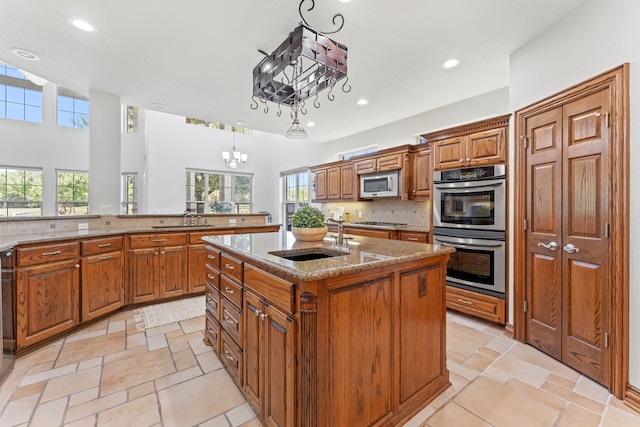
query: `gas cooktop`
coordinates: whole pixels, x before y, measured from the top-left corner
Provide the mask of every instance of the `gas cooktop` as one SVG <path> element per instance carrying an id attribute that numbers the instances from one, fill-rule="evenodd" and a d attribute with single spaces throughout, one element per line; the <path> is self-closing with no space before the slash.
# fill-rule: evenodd
<path id="1" fill-rule="evenodd" d="M 366 221 L 362 221 L 360 222 L 352 222 L 352 224 L 359 225 L 365 225 L 384 226 L 407 226 L 407 223 L 402 223 L 386 222 Z"/>

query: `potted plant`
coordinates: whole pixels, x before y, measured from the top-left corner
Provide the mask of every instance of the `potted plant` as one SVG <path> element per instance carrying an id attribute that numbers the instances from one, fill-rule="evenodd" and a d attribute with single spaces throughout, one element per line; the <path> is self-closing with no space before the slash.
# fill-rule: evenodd
<path id="1" fill-rule="evenodd" d="M 302 241 L 318 241 L 323 239 L 329 229 L 326 226 L 324 213 L 318 208 L 308 206 L 304 206 L 296 211 L 291 218 L 292 233 L 297 240 Z"/>

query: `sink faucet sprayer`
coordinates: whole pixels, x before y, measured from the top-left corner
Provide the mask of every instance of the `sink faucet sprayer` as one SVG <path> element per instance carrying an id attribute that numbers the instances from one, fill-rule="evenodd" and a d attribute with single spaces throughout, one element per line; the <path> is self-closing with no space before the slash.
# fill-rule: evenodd
<path id="1" fill-rule="evenodd" d="M 336 239 L 334 236 L 334 243 L 331 247 L 349 250 L 348 239 L 344 237 L 343 230 L 343 223 L 346 221 L 343 219 L 338 220 L 331 217 L 328 217 L 325 221 L 326 224 L 330 221 L 338 224 L 338 235 Z"/>

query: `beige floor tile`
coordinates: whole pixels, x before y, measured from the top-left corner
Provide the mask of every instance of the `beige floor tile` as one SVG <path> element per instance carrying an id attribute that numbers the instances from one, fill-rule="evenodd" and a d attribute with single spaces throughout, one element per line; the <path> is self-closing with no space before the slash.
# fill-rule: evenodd
<path id="1" fill-rule="evenodd" d="M 437 410 L 429 404 L 428 406 L 424 408 L 417 414 L 403 425 L 403 427 L 420 427 L 424 425 L 427 419 L 433 415 Z"/>
<path id="2" fill-rule="evenodd" d="M 610 395 L 607 389 L 602 385 L 597 383 L 582 374 L 574 389 L 575 392 L 590 398 L 595 401 L 605 405 Z"/>
<path id="3" fill-rule="evenodd" d="M 91 359 L 82 361 L 78 363 L 78 367 L 77 369 L 78 371 L 102 365 L 103 359 L 103 357 L 98 357 Z"/>
<path id="4" fill-rule="evenodd" d="M 66 423 L 65 422 L 64 427 L 95 427 L 96 423 L 96 420 L 97 416 L 95 415 L 91 415 L 91 416 L 72 422 Z"/>
<path id="5" fill-rule="evenodd" d="M 77 365 L 73 365 L 68 365 L 60 368 L 52 369 L 46 371 L 42 371 L 35 374 L 30 374 L 25 376 L 20 383 L 20 386 L 22 386 L 39 382 L 66 375 L 76 372 Z"/>
<path id="6" fill-rule="evenodd" d="M 477 353 L 491 358 L 495 360 L 496 359 L 500 356 L 501 356 L 502 353 L 487 347 L 482 347 L 484 348 L 479 349 Z"/>
<path id="7" fill-rule="evenodd" d="M 534 387 L 518 379 L 513 379 L 508 382 L 508 386 L 527 395 L 532 398 L 539 401 L 544 404 L 560 411 L 567 406 L 567 401 L 557 396 L 540 389 L 541 388 Z"/>
<path id="8" fill-rule="evenodd" d="M 158 410 L 157 399 L 156 394 L 151 394 L 107 410 L 98 414 L 98 418 L 97 427 L 110 427 L 114 426 L 123 427 L 143 427 L 156 425 L 161 422 L 160 414 Z M 188 426 L 192 424 L 173 424 L 176 425 Z M 164 427 L 170 427 L 173 425 L 165 423 Z"/>
<path id="9" fill-rule="evenodd" d="M 467 360 L 470 356 L 466 354 L 462 354 L 452 350 L 447 350 L 446 355 L 447 360 L 450 360 L 457 363 L 462 364 Z"/>
<path id="10" fill-rule="evenodd" d="M 577 426 L 582 427 L 598 427 L 600 422 L 600 416 L 570 403 L 562 415 L 558 424 L 558 427 L 573 427 Z"/>
<path id="11" fill-rule="evenodd" d="M 28 422 L 38 403 L 39 395 L 33 395 L 21 399 L 12 401 L 8 403 L 0 417 L 0 426 L 14 426 L 19 424 Z"/>
<path id="12" fill-rule="evenodd" d="M 175 369 L 171 355 L 167 348 L 154 351 L 134 356 L 104 364 L 101 386 L 101 395 L 106 395 L 117 391 L 126 389 L 173 373 Z"/>
<path id="13" fill-rule="evenodd" d="M 470 368 L 464 366 L 452 361 L 447 361 L 447 367 L 449 371 L 457 374 L 465 378 L 470 381 L 474 380 L 478 376 L 478 372 Z"/>
<path id="14" fill-rule="evenodd" d="M 246 403 L 244 403 L 226 412 L 227 417 L 233 426 L 241 425 L 248 422 L 256 417 L 256 415 L 249 405 Z"/>
<path id="15" fill-rule="evenodd" d="M 604 405 L 586 397 L 557 385 L 546 381 L 541 388 L 547 391 L 573 403 L 581 407 L 589 410 L 599 415 L 604 411 Z"/>
<path id="16" fill-rule="evenodd" d="M 447 333 L 446 340 L 448 349 L 467 356 L 470 356 L 475 353 L 478 349 L 483 347 L 491 341 L 495 337 L 483 333 L 467 326 L 458 324 L 454 327 L 447 328 Z"/>
<path id="17" fill-rule="evenodd" d="M 442 408 L 428 419 L 426 425 L 430 427 L 450 427 L 454 426 L 475 427 L 491 427 L 491 425 L 480 418 L 461 407 L 457 404 L 453 402 L 450 402 Z"/>
<path id="18" fill-rule="evenodd" d="M 238 426 L 237 427 L 262 427 L 262 425 L 257 419 L 253 419 L 253 420 Z M 237 426 L 233 426 L 235 427 Z"/>
<path id="19" fill-rule="evenodd" d="M 35 411 L 32 419 L 29 424 L 29 427 L 48 427 L 61 425 L 67 404 L 68 396 L 42 404 L 39 404 Z"/>
<path id="20" fill-rule="evenodd" d="M 626 412 L 634 416 L 640 416 L 640 411 L 637 411 L 627 405 L 622 401 L 618 399 L 613 396 L 610 396 L 610 398 L 608 402 L 608 405 L 621 411 Z"/>
<path id="21" fill-rule="evenodd" d="M 123 320 L 119 321 L 113 321 L 113 320 L 109 322 L 107 333 L 110 334 L 118 332 L 125 332 L 126 330 L 126 321 Z"/>
<path id="22" fill-rule="evenodd" d="M 54 346 L 48 346 L 37 351 L 30 353 L 18 358 L 15 362 L 15 368 L 13 369 L 19 370 L 23 367 L 30 367 L 49 362 L 51 367 L 54 361 L 55 362 L 62 348 L 61 344 Z"/>
<path id="23" fill-rule="evenodd" d="M 203 332 L 201 331 L 197 331 L 195 332 L 191 332 L 187 334 L 183 334 L 178 336 L 168 337 L 167 340 L 170 346 L 172 346 L 182 342 L 188 342 L 195 339 L 202 339 L 203 337 Z"/>
<path id="24" fill-rule="evenodd" d="M 516 343 L 516 345 L 509 349 L 506 354 L 514 358 L 525 361 L 548 370 L 549 371 L 569 379 L 577 381 L 580 376 L 580 374 L 574 370 L 531 346 L 520 343 Z"/>
<path id="25" fill-rule="evenodd" d="M 494 336 L 488 343 L 485 347 L 497 352 L 501 354 L 504 353 L 516 345 L 515 341 L 512 340 L 505 337 L 499 336 Z"/>
<path id="26" fill-rule="evenodd" d="M 567 378 L 556 374 L 551 372 L 547 378 L 547 381 L 561 386 L 569 390 L 573 390 L 576 384 L 576 381 Z"/>
<path id="27" fill-rule="evenodd" d="M 100 329 L 92 331 L 85 330 L 76 332 L 64 339 L 64 343 L 66 344 L 74 342 L 106 335 L 106 329 Z"/>
<path id="28" fill-rule="evenodd" d="M 104 356 L 109 354 L 121 352 L 125 349 L 125 334 L 122 332 L 113 334 L 97 336 L 77 341 L 65 343 L 55 366 L 64 366 L 69 364 Z"/>
<path id="29" fill-rule="evenodd" d="M 513 378 L 517 378 L 536 387 L 542 385 L 546 379 L 549 373 L 548 371 L 528 362 L 513 358 L 507 355 L 503 355 L 496 360 L 490 367 L 494 370 L 499 370 L 503 371 Z"/>
<path id="30" fill-rule="evenodd" d="M 185 334 L 189 334 L 189 333 L 198 331 L 202 331 L 205 323 L 205 316 L 200 316 L 195 318 L 189 319 L 179 322 L 182 329 Z"/>
<path id="31" fill-rule="evenodd" d="M 145 347 L 137 347 L 130 349 L 128 349 L 118 353 L 114 353 L 106 356 L 105 355 L 103 363 L 106 364 L 112 363 L 116 361 L 147 354 L 146 343 L 146 338 L 145 341 Z"/>
<path id="32" fill-rule="evenodd" d="M 42 381 L 37 383 L 31 384 L 18 388 L 10 399 L 14 400 L 21 399 L 21 398 L 32 395 L 37 394 L 39 395 L 43 391 L 47 381 Z"/>
<path id="33" fill-rule="evenodd" d="M 212 350 L 212 346 L 208 346 L 204 341 L 204 339 L 195 339 L 188 342 L 194 354 L 198 355 L 204 353 L 210 352 Z"/>
<path id="34" fill-rule="evenodd" d="M 602 419 L 601 427 L 636 427 L 640 426 L 640 415 L 633 415 L 627 412 L 619 410 L 615 408 L 609 407 L 605 412 Z"/>
<path id="35" fill-rule="evenodd" d="M 186 350 L 176 353 L 174 351 L 173 356 L 174 362 L 177 370 L 180 371 L 196 366 L 198 363 L 195 356 L 188 346 L 187 346 Z"/>
<path id="36" fill-rule="evenodd" d="M 156 379 L 155 384 L 156 390 L 162 390 L 175 385 L 192 379 L 202 375 L 202 370 L 197 366 L 191 368 L 176 372 L 172 374 Z"/>
<path id="37" fill-rule="evenodd" d="M 513 427 L 515 419 L 519 427 L 528 427 L 553 426 L 560 414 L 558 410 L 542 403 L 524 394 L 498 382 L 485 377 L 480 376 L 457 395 L 453 401 L 487 422 L 497 427 Z"/>
<path id="38" fill-rule="evenodd" d="M 149 328 L 145 330 L 145 334 L 149 337 L 157 335 L 163 335 L 169 332 L 173 331 L 180 330 L 180 327 L 178 323 L 172 323 L 170 324 L 161 326 L 153 328 Z"/>
<path id="39" fill-rule="evenodd" d="M 200 424 L 199 423 L 199 427 L 231 427 L 225 415 L 221 415 Z"/>
<path id="40" fill-rule="evenodd" d="M 148 336 L 147 339 L 147 347 L 148 351 L 152 351 L 168 347 L 168 344 L 167 339 L 165 335 L 160 334 L 158 335 Z"/>
<path id="41" fill-rule="evenodd" d="M 169 346 L 171 352 L 174 353 L 178 353 L 183 351 L 188 350 L 190 351 L 190 347 L 188 342 L 181 342 L 174 345 Z"/>
<path id="42" fill-rule="evenodd" d="M 93 415 L 111 408 L 117 407 L 127 402 L 127 395 L 126 391 L 121 391 L 86 402 L 68 409 L 65 416 L 65 422 L 72 422 Z"/>
<path id="43" fill-rule="evenodd" d="M 133 334 L 127 334 L 127 338 L 126 345 L 127 349 L 131 349 L 137 347 L 146 346 L 146 335 L 143 333 L 137 333 Z"/>
<path id="44" fill-rule="evenodd" d="M 71 407 L 79 405 L 99 398 L 99 391 L 100 393 L 99 387 L 93 387 L 95 388 L 88 389 L 71 395 L 69 401 L 68 406 Z"/>
<path id="45" fill-rule="evenodd" d="M 191 426 L 211 419 L 245 402 L 243 397 L 227 373 L 222 369 L 157 392 L 162 410 L 163 420 L 166 426 Z M 192 405 L 196 401 L 207 402 L 207 405 Z"/>
<path id="46" fill-rule="evenodd" d="M 209 352 L 200 354 L 197 357 L 198 362 L 202 370 L 206 373 L 211 372 L 215 370 L 220 369 L 224 366 L 216 354 L 209 348 Z"/>
<path id="47" fill-rule="evenodd" d="M 99 386 L 102 371 L 100 367 L 96 367 L 89 369 L 69 374 L 49 380 L 41 396 L 41 402 L 46 402 L 57 399 L 64 396 L 69 396 L 76 393 Z"/>
<path id="48" fill-rule="evenodd" d="M 128 399 L 129 401 L 137 399 L 148 394 L 154 393 L 156 391 L 154 382 L 151 381 L 137 386 L 132 387 L 128 389 Z"/>
<path id="49" fill-rule="evenodd" d="M 466 367 L 474 370 L 480 373 L 480 372 L 484 371 L 487 367 L 493 363 L 495 359 L 484 355 L 478 352 L 477 352 L 471 356 L 465 361 L 461 364 Z"/>

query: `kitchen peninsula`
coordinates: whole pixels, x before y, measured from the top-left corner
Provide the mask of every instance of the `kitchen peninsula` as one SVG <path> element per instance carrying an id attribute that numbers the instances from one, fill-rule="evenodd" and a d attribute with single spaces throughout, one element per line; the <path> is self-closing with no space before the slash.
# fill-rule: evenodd
<path id="1" fill-rule="evenodd" d="M 298 242 L 287 231 L 274 233 L 226 235 L 202 237 L 207 245 L 206 267 L 208 271 L 206 290 L 207 305 L 205 339 L 220 355 L 227 368 L 265 423 L 271 426 L 395 426 L 407 421 L 450 385 L 445 356 L 445 285 L 446 263 L 453 248 L 357 236 L 349 241 L 349 250 L 332 247 L 333 239 L 328 237 L 319 242 Z"/>

